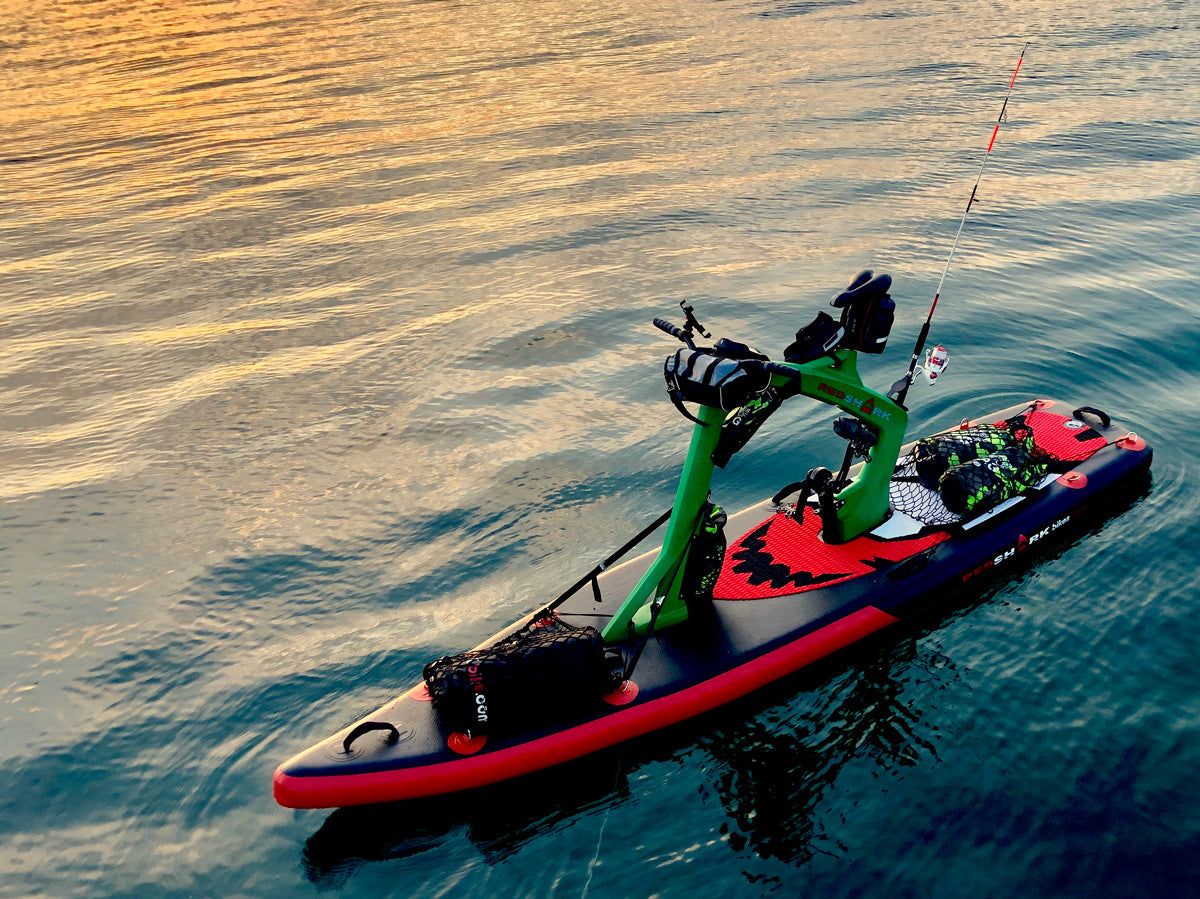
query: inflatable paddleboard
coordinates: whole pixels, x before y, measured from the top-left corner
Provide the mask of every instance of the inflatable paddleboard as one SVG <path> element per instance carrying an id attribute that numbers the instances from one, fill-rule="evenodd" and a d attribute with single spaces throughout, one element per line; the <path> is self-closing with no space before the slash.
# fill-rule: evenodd
<path id="1" fill-rule="evenodd" d="M 858 536 L 831 540 L 835 519 L 802 494 L 793 505 L 770 499 L 728 518 L 724 533 L 738 536 L 727 544 L 709 600 L 693 604 L 685 620 L 670 627 L 618 622 L 624 602 L 663 553 L 653 551 L 596 575 L 553 607 L 548 621 L 603 630 L 625 659 L 637 655 L 628 677 L 604 695 L 581 695 L 575 707 L 550 709 L 545 722 L 516 733 L 475 734 L 448 730 L 434 709 L 426 683 L 417 683 L 377 711 L 282 764 L 274 774 L 274 796 L 281 805 L 296 808 L 334 807 L 432 796 L 474 788 L 542 770 L 689 719 L 746 695 L 982 581 L 991 573 L 1018 569 L 1033 551 L 1117 511 L 1126 493 L 1145 480 L 1153 453 L 1144 441 L 1099 409 L 1050 399 L 1040 399 L 968 420 L 942 434 L 974 431 L 980 424 L 1019 426 L 1036 448 L 1041 466 L 1017 494 L 983 510 L 949 508 L 944 484 L 920 470 L 922 440 L 901 448 L 888 480 L 888 511 L 884 520 Z M 530 624 L 525 618 L 483 645 L 492 645 Z"/>
<path id="2" fill-rule="evenodd" d="M 861 271 L 830 302 L 840 318 L 821 311 L 775 362 L 752 347 L 723 338 L 711 346 L 696 346 L 696 335 L 712 338 L 683 300 L 684 326 L 655 318 L 655 326 L 686 344 L 663 365 L 669 398 L 695 425 L 672 510 L 545 606 L 475 651 L 433 661 L 425 667 L 423 681 L 368 717 L 279 766 L 274 777 L 275 798 L 286 807 L 328 807 L 432 796 L 483 786 L 550 767 L 694 717 L 747 694 L 887 627 L 998 569 L 1012 567 L 1083 520 L 1094 521 L 1119 509 L 1118 494 L 1146 474 L 1152 455 L 1146 443 L 1097 408 L 1042 399 L 987 415 L 906 446 L 907 398 L 951 262 L 1008 104 L 1007 94 L 905 375 L 885 394 L 864 386 L 857 370 L 858 355 L 883 353 L 895 318 L 890 275 Z M 832 427 L 848 444 L 838 472 L 816 467 L 767 501 L 730 518 L 709 499 L 714 468 L 723 468 L 784 401 L 803 395 L 841 410 Z M 665 522 L 660 549 L 612 569 L 608 566 Z M 924 380 L 940 384 L 950 357 L 938 344 L 925 356 Z M 1007 88 L 1010 96 L 1025 49 Z M 742 535 L 727 546 L 726 533 Z"/>

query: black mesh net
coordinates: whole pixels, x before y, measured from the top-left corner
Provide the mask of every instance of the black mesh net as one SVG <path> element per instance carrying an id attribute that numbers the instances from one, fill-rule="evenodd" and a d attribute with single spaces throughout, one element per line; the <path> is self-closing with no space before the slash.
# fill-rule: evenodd
<path id="1" fill-rule="evenodd" d="M 448 730 L 478 734 L 518 732 L 559 719 L 576 710 L 581 703 L 596 699 L 618 683 L 620 659 L 610 656 L 596 628 L 570 626 L 551 612 L 544 612 L 525 627 L 491 647 L 439 659 L 426 665 L 423 673 L 439 720 Z"/>
<path id="2" fill-rule="evenodd" d="M 1033 432 L 1021 415 L 997 424 L 984 424 L 931 436 L 918 441 L 898 462 L 890 487 L 891 507 L 926 525 L 949 525 L 984 512 L 1034 486 L 1058 460 L 1035 444 Z"/>

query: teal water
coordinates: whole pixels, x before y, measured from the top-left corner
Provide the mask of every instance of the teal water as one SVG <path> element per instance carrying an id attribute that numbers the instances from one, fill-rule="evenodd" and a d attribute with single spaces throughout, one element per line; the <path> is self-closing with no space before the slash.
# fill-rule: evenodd
<path id="1" fill-rule="evenodd" d="M 676 3 L 448 2 L 0 1 L 0 171 L 7 199 L 0 213 L 0 896 L 695 896 L 1200 896 L 1200 674 L 1196 662 L 1200 301 L 1193 257 L 1200 221 L 1200 29 L 1188 3 L 686 0 Z M 407 688 L 430 658 L 477 643 L 569 582 L 670 504 L 689 426 L 665 400 L 659 365 L 670 346 L 648 323 L 690 298 L 706 324 L 777 354 L 853 272 L 868 266 L 893 274 L 899 315 L 888 354 L 863 368 L 877 387 L 900 375 L 943 266 L 1019 50 L 1032 43 L 939 306 L 932 337 L 953 353 L 946 379 L 911 395 L 915 432 L 1043 394 L 1099 404 L 1155 445 L 1153 485 L 1122 514 L 986 591 L 697 724 L 513 786 L 435 802 L 330 813 L 281 810 L 270 798 L 274 766 Z M 838 450 L 824 409 L 784 411 L 717 483 L 717 499 L 733 509 L 756 501 Z"/>

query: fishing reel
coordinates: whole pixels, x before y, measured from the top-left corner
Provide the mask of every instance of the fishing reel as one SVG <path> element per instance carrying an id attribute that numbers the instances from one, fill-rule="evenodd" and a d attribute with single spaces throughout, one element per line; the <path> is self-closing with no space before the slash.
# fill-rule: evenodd
<path id="1" fill-rule="evenodd" d="M 924 362 L 913 374 L 923 374 L 927 383 L 934 384 L 947 368 L 949 360 L 949 354 L 946 348 L 940 344 L 932 349 L 926 349 Z"/>
<path id="2" fill-rule="evenodd" d="M 949 352 L 943 345 L 938 345 L 931 349 L 926 349 L 923 364 L 915 366 L 918 350 L 913 357 L 914 366 L 911 373 L 906 375 L 894 383 L 888 393 L 889 398 L 903 406 L 903 402 L 909 387 L 914 381 L 918 375 L 922 375 L 926 384 L 935 384 L 944 373 L 948 365 L 949 359 Z"/>

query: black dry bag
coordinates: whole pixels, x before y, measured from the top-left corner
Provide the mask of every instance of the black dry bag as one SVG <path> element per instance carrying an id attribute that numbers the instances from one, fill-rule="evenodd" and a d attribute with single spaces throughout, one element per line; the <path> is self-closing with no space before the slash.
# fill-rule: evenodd
<path id="1" fill-rule="evenodd" d="M 664 365 L 664 376 L 671 399 L 687 418 L 698 420 L 683 408 L 683 402 L 692 402 L 727 410 L 739 408 L 769 385 L 771 376 L 760 359 L 734 359 L 725 357 L 704 349 L 680 349 L 674 355 L 667 358 Z"/>
<path id="2" fill-rule="evenodd" d="M 443 657 L 426 665 L 423 673 L 438 719 L 447 730 L 475 735 L 517 733 L 563 719 L 586 704 L 596 702 L 619 683 L 620 660 L 609 655 L 600 632 L 591 627 L 574 627 L 548 611 L 514 634 L 492 646 L 449 657 Z"/>

